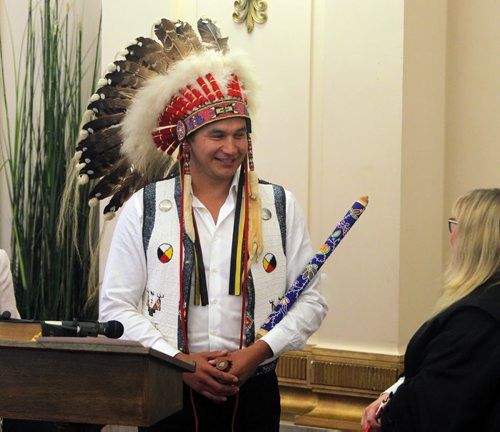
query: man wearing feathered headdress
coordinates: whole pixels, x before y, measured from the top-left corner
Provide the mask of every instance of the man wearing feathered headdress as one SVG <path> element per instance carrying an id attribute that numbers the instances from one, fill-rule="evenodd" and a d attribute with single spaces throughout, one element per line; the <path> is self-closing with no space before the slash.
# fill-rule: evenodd
<path id="1" fill-rule="evenodd" d="M 315 281 L 303 294 L 281 323 L 257 341 L 255 333 L 313 254 L 303 216 L 292 194 L 279 186 L 260 181 L 254 171 L 250 133 L 254 85 L 245 59 L 228 52 L 227 43 L 210 20 L 199 20 L 198 25 L 201 41 L 188 24 L 163 19 L 154 29 L 162 44 L 146 38 L 139 38 L 123 52 L 123 58 L 114 62 L 91 101 L 78 148 L 80 182 L 101 178 L 91 194 L 91 205 L 101 198 L 113 196 L 104 212 L 112 213 L 128 199 L 116 226 L 106 268 L 100 299 L 100 320 L 121 320 L 125 328 L 124 336 L 177 358 L 196 361 L 196 372 L 183 374 L 186 387 L 184 409 L 147 430 L 279 431 L 280 402 L 275 367 L 278 356 L 285 351 L 301 349 L 311 334 L 317 330 L 326 313 L 326 304 Z"/>

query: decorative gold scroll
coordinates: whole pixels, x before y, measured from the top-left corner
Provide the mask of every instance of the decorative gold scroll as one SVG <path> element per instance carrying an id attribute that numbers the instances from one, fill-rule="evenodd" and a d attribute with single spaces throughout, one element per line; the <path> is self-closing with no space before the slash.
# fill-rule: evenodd
<path id="1" fill-rule="evenodd" d="M 267 22 L 267 2 L 263 0 L 236 0 L 234 3 L 235 12 L 233 14 L 233 21 L 237 23 L 246 23 L 248 33 L 252 33 L 254 26 L 254 22 L 261 24 Z"/>

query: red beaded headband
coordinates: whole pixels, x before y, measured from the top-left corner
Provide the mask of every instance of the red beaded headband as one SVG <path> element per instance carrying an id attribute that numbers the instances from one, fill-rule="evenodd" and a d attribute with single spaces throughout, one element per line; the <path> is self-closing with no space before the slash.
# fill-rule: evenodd
<path id="1" fill-rule="evenodd" d="M 181 142 L 189 135 L 207 124 L 228 118 L 237 117 L 251 119 L 247 107 L 247 98 L 236 76 L 232 73 L 226 96 L 212 74 L 208 73 L 204 78 L 200 77 L 196 80 L 197 86 L 189 84 L 174 95 L 159 117 L 158 127 L 152 134 L 156 146 L 170 155 L 176 150 Z"/>

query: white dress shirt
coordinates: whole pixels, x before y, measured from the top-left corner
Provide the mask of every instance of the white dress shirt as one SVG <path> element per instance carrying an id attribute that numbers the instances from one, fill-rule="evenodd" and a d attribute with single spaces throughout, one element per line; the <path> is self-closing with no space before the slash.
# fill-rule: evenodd
<path id="1" fill-rule="evenodd" d="M 10 262 L 7 254 L 4 250 L 0 249 L 0 314 L 8 310 L 11 314 L 11 318 L 20 318 L 19 313 L 16 306 L 16 302 L 15 298 L 11 272 L 10 269 Z"/>
<path id="2" fill-rule="evenodd" d="M 207 208 L 194 196 L 193 207 L 203 254 L 209 301 L 207 306 L 194 306 L 192 292 L 189 307 L 188 336 L 190 352 L 213 351 L 224 349 L 232 351 L 239 349 L 242 301 L 242 297 L 228 294 L 229 266 L 236 197 L 236 180 L 234 180 L 225 202 L 221 208 L 216 223 Z M 123 209 L 115 229 L 106 267 L 100 301 L 100 320 L 116 319 L 122 322 L 125 328 L 124 338 L 140 341 L 144 346 L 150 346 L 173 357 L 179 350 L 169 344 L 141 312 L 142 297 L 146 285 L 147 269 L 142 240 L 143 192 L 139 191 L 130 198 Z M 302 294 L 280 324 L 262 338 L 269 345 L 276 356 L 285 351 L 301 349 L 311 334 L 318 329 L 327 311 L 326 302 L 321 294 L 318 276 Z M 294 196 L 286 190 L 287 252 L 287 286 L 291 285 L 313 255 L 303 215 Z M 256 323 L 257 328 L 263 323 Z"/>

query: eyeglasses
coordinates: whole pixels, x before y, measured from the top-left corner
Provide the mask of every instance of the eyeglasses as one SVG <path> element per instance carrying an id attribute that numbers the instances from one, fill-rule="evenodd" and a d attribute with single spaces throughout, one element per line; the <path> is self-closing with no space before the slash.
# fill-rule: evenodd
<path id="1" fill-rule="evenodd" d="M 458 224 L 458 222 L 457 220 L 453 218 L 449 218 L 448 220 L 448 224 L 449 232 L 451 233 L 456 225 Z"/>

